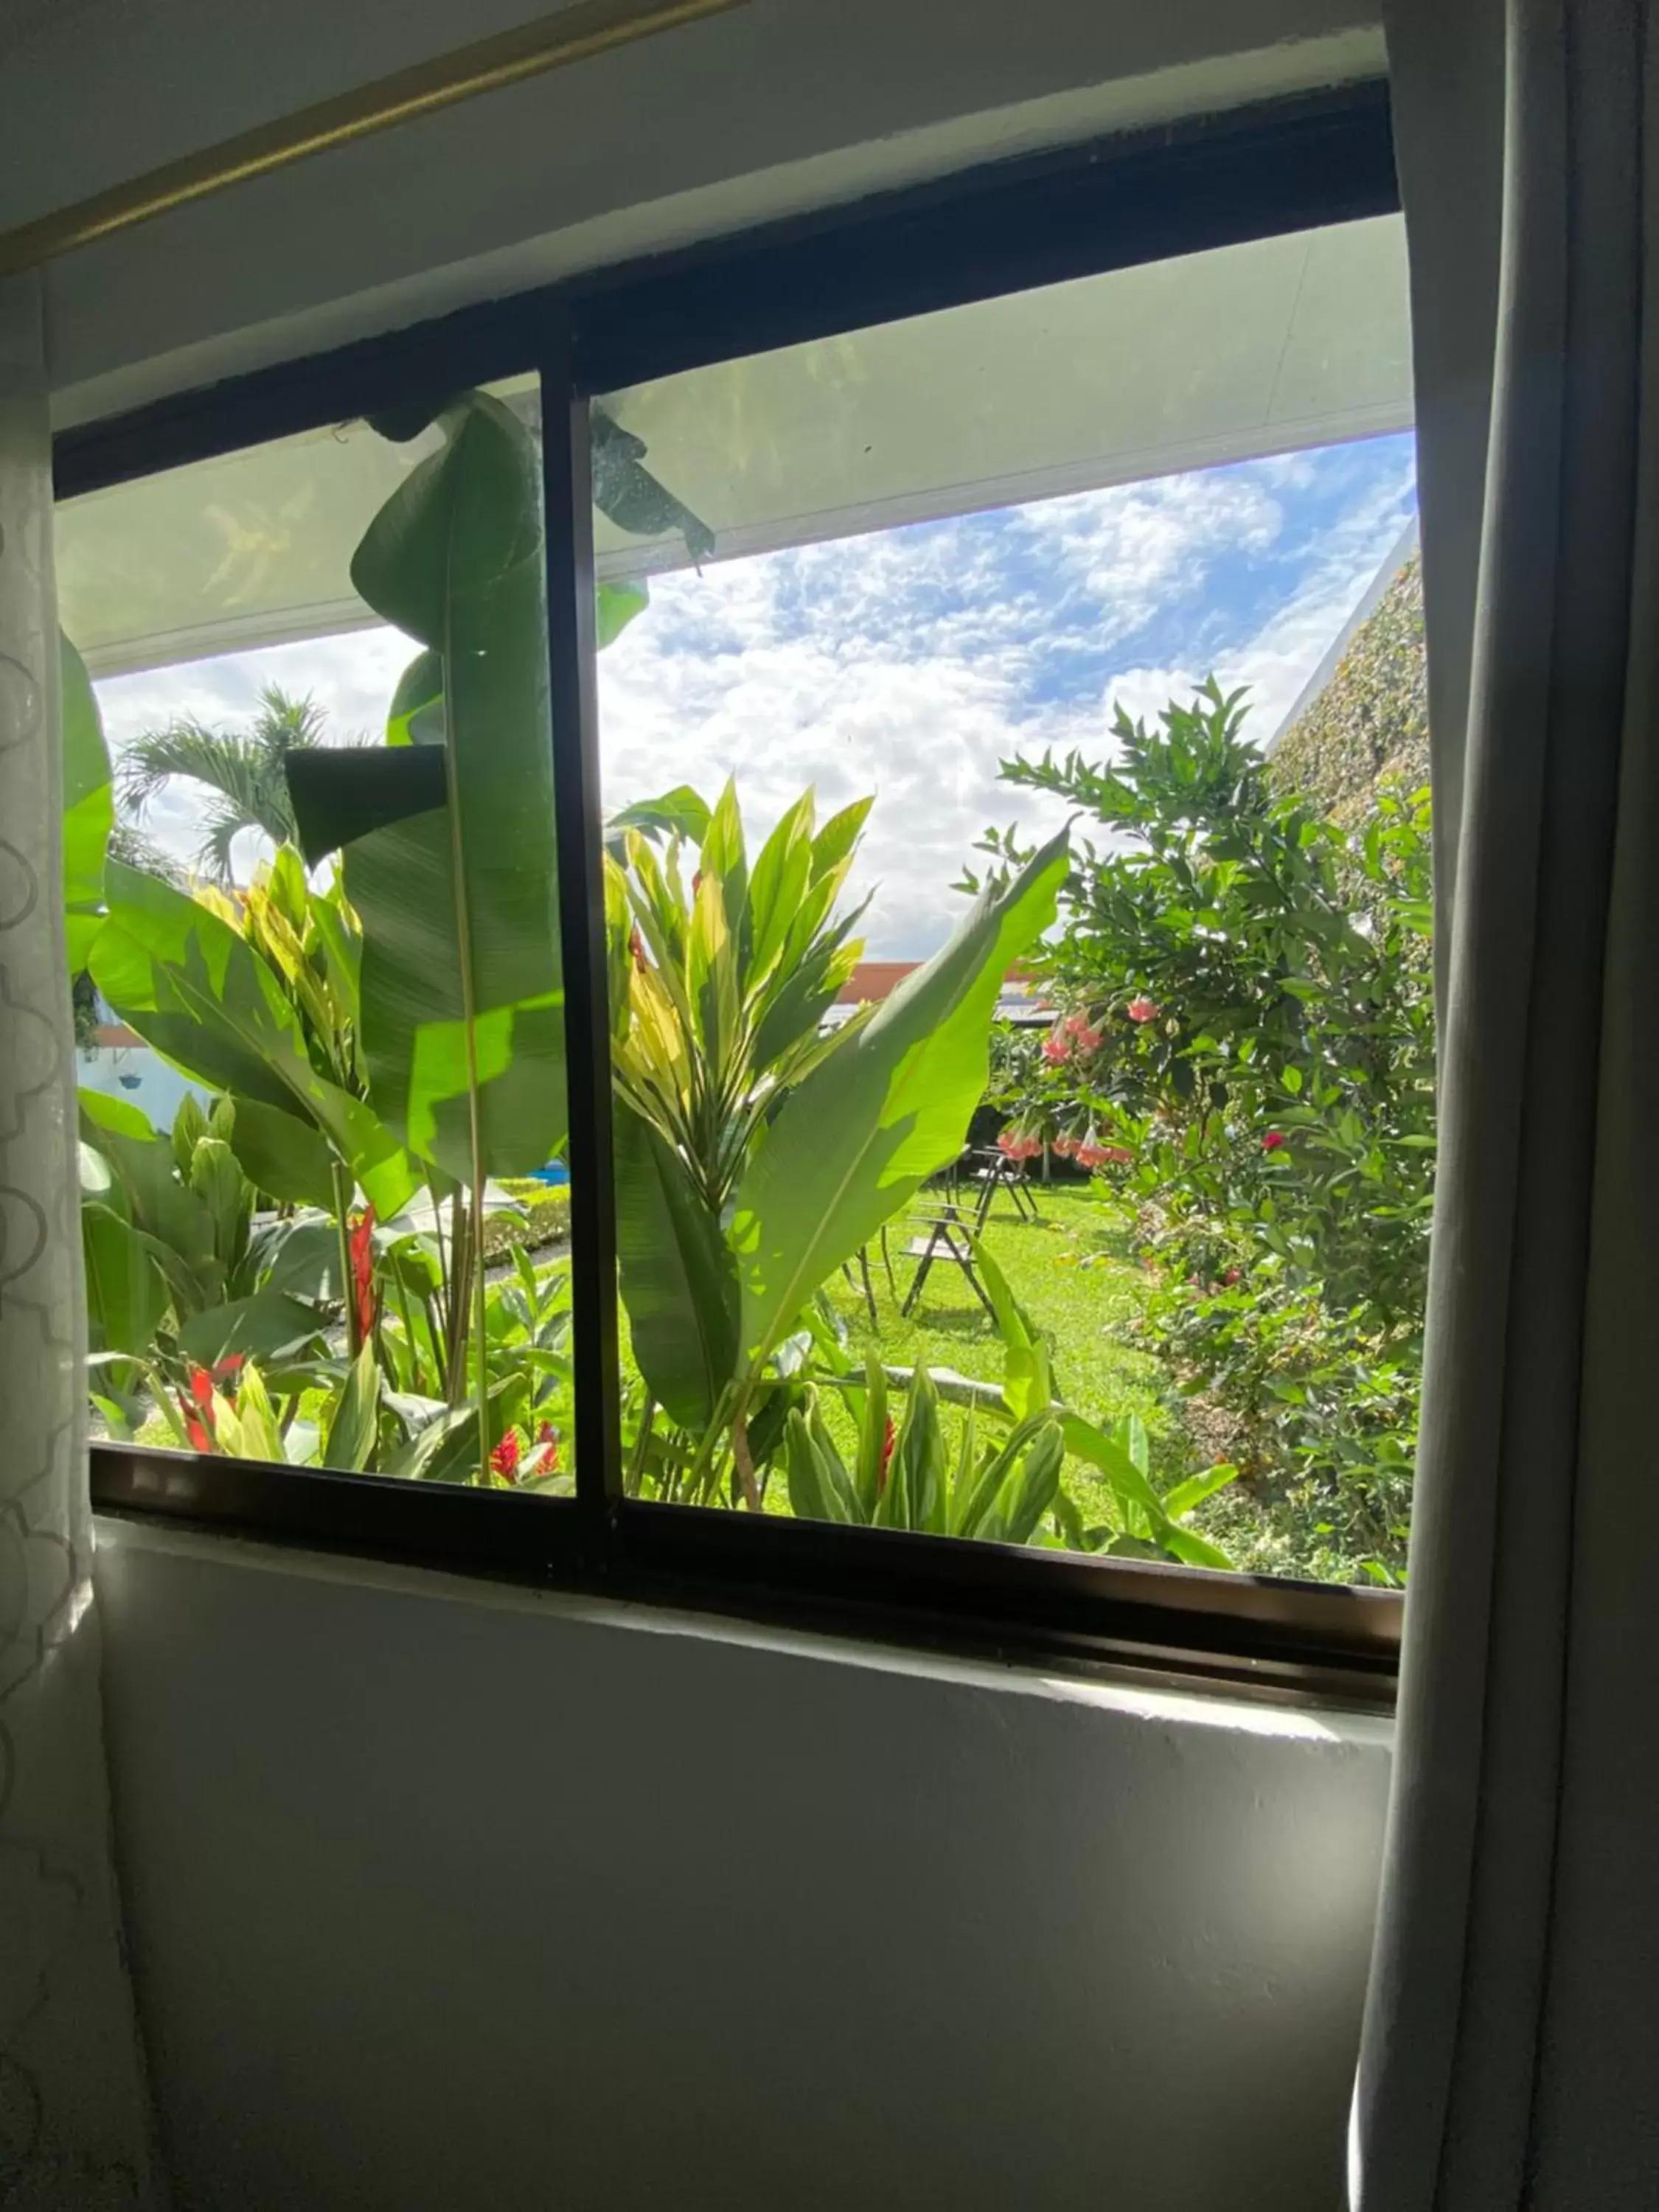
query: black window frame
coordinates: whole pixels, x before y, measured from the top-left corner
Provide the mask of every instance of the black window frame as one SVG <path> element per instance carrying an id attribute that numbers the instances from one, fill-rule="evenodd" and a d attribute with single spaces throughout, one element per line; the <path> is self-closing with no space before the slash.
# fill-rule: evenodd
<path id="1" fill-rule="evenodd" d="M 541 384 L 555 780 L 570 1088 L 572 1273 L 578 1446 L 575 1498 L 556 1500 L 97 1443 L 91 1452 L 94 1505 L 306 1547 L 954 1651 L 1073 1668 L 1130 1667 L 1172 1679 L 1386 1707 L 1394 1698 L 1402 1606 L 1398 1594 L 628 1500 L 621 1495 L 618 1365 L 588 446 L 589 401 L 603 392 L 697 367 L 1037 286 L 1399 209 L 1385 85 L 1370 82 L 1000 163 L 590 275 L 186 393 L 58 434 L 53 465 L 59 500 L 512 374 L 537 372 Z"/>

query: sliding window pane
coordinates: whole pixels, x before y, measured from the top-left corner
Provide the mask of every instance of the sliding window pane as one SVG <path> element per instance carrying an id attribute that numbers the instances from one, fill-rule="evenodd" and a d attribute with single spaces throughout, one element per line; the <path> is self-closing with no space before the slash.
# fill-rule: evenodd
<path id="1" fill-rule="evenodd" d="M 112 1439 L 361 1472 L 561 1492 L 572 1483 L 563 1001 L 557 923 L 539 443 L 534 380 L 465 394 L 425 426 L 349 423 L 140 480 L 64 505 L 57 524 L 71 785 L 89 794 L 72 814 L 71 949 L 80 1048 L 82 1198 L 94 1432 Z"/>
<path id="2" fill-rule="evenodd" d="M 627 1490 L 642 1498 L 1336 1579 L 1395 1577 L 1403 1566 L 1431 1154 L 1426 783 L 1402 230 L 1384 219 L 1267 240 L 975 305 L 702 369 L 600 398 L 593 410 L 601 745 L 607 848 Z"/>

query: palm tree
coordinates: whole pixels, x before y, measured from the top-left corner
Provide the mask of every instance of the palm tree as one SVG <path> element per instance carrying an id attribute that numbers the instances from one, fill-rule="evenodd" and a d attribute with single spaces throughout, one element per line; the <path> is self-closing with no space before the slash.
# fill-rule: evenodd
<path id="1" fill-rule="evenodd" d="M 176 777 L 193 781 L 215 794 L 195 860 L 199 871 L 224 886 L 233 882 L 232 847 L 243 830 L 257 828 L 277 845 L 296 836 L 284 764 L 288 753 L 323 745 L 327 716 L 311 695 L 295 699 L 274 683 L 261 689 L 259 709 L 246 730 L 216 728 L 190 714 L 140 735 L 123 751 L 117 775 L 118 797 L 130 821 L 137 825 L 158 793 Z"/>

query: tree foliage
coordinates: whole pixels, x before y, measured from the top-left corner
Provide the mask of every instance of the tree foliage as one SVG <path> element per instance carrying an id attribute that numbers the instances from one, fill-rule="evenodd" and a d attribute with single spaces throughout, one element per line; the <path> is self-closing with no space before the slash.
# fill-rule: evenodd
<path id="1" fill-rule="evenodd" d="M 1243 702 L 1210 682 L 1188 704 L 1171 703 L 1152 728 L 1118 712 L 1110 765 L 1047 757 L 1004 763 L 1007 781 L 1064 799 L 1090 819 L 1061 899 L 1063 925 L 1036 963 L 1062 1015 L 1029 1071 L 1015 1119 L 1109 1153 L 1122 1188 L 1139 1204 L 1144 1247 L 1159 1271 L 1150 1328 L 1186 1389 L 1235 1421 L 1233 1448 L 1296 1557 L 1272 1562 L 1311 1572 L 1395 1575 L 1403 1566 L 1434 1164 L 1429 795 L 1383 787 L 1362 819 L 1346 828 L 1276 789 L 1245 731 Z M 1024 858 L 1014 838 L 994 832 L 983 845 L 1000 870 Z"/>
<path id="2" fill-rule="evenodd" d="M 287 778 L 289 757 L 329 744 L 325 712 L 309 694 L 296 699 L 274 683 L 262 688 L 258 712 L 246 729 L 218 727 L 191 714 L 141 733 L 122 753 L 117 773 L 118 796 L 131 828 L 138 829 L 155 799 L 178 779 L 191 781 L 210 795 L 195 862 L 198 872 L 222 885 L 234 881 L 234 842 L 244 830 L 258 830 L 276 846 L 296 840 L 295 823 Z"/>

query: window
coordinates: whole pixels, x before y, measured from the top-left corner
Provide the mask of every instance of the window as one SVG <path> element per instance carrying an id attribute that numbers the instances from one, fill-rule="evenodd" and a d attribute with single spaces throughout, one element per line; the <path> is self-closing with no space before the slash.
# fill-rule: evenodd
<path id="1" fill-rule="evenodd" d="M 1403 775 L 1373 792 L 1309 734 L 1339 716 L 1318 671 L 1375 583 L 1412 647 L 1397 567 L 1413 516 L 1403 241 L 1365 101 L 1081 165 L 1071 157 L 909 201 L 902 244 L 867 211 L 594 283 L 171 409 L 67 446 L 58 539 L 72 743 L 112 756 L 119 825 L 72 927 L 88 1018 L 82 1133 L 100 1498 L 759 1609 L 1352 1687 L 1387 1677 L 1394 1601 L 1224 1575 L 1390 1579 L 1397 1571 L 1425 1172 L 1425 821 Z M 1351 1228 L 1366 1212 L 1400 1228 L 1385 1283 Z M 1023 249 L 1019 221 L 1048 205 L 1047 253 Z M 1217 163 L 1238 188 L 1217 223 Z"/>

